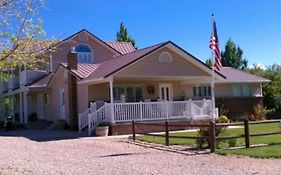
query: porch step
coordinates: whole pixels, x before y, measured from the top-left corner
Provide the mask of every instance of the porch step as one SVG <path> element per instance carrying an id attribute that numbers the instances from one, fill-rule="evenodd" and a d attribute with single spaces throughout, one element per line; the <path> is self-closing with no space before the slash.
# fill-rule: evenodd
<path id="1" fill-rule="evenodd" d="M 45 129 L 50 126 L 52 122 L 44 120 L 37 120 L 39 121 L 30 122 L 26 125 L 27 129 L 33 130 L 38 129 Z"/>

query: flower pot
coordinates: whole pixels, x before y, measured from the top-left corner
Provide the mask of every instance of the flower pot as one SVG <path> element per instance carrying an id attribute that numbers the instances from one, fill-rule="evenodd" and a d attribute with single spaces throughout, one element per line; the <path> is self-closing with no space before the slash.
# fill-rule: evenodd
<path id="1" fill-rule="evenodd" d="M 100 126 L 96 127 L 95 132 L 97 137 L 98 136 L 108 136 L 109 128 L 109 126 Z"/>

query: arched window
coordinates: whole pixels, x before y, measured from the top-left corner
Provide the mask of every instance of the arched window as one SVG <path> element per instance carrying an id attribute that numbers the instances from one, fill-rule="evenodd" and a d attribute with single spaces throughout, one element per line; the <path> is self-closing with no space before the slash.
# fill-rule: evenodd
<path id="1" fill-rule="evenodd" d="M 77 53 L 78 63 L 92 63 L 94 62 L 92 49 L 87 45 L 85 44 L 81 44 L 77 46 L 75 50 Z"/>

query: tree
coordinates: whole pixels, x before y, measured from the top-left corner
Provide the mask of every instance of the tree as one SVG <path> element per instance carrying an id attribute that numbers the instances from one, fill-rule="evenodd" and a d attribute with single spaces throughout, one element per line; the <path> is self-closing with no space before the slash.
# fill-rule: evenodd
<path id="1" fill-rule="evenodd" d="M 36 54 L 41 51 L 32 49 L 32 44 L 37 41 L 39 37 L 45 34 L 44 30 L 42 28 L 42 22 L 40 18 L 38 18 L 38 9 L 44 4 L 43 0 L 0 0 L 0 69 L 11 68 L 15 67 L 19 65 L 28 64 L 33 64 L 36 60 Z"/>
<path id="2" fill-rule="evenodd" d="M 206 60 L 205 63 L 206 64 L 210 67 L 212 67 L 212 62 L 213 64 L 212 58 L 210 58 Z"/>
<path id="3" fill-rule="evenodd" d="M 263 87 L 263 101 L 265 106 L 270 109 L 274 109 L 276 114 L 280 117 L 281 107 L 281 65 L 275 64 L 271 65 L 273 66 L 269 66 L 265 69 L 262 69 L 260 66 L 254 65 L 253 68 L 252 68 L 248 70 L 249 72 L 266 78 L 270 80 L 272 81 Z"/>
<path id="4" fill-rule="evenodd" d="M 227 42 L 227 44 L 225 46 L 225 51 L 222 51 L 221 53 L 222 61 L 222 65 L 226 67 L 231 67 L 241 69 L 245 69 L 247 66 L 248 61 L 244 58 L 242 57 L 243 53 L 242 49 L 238 46 L 238 48 L 230 38 Z"/>
<path id="5" fill-rule="evenodd" d="M 134 47 L 135 48 L 136 48 L 136 44 L 134 39 L 128 35 L 127 29 L 123 23 L 121 21 L 120 26 L 119 32 L 117 32 L 117 37 L 116 41 L 123 42 L 131 42 Z"/>

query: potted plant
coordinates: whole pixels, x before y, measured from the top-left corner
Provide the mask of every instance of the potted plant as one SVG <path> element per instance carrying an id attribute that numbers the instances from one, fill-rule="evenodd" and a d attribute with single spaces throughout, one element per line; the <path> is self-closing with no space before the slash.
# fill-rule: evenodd
<path id="1" fill-rule="evenodd" d="M 108 136 L 110 123 L 108 122 L 102 122 L 96 127 L 95 132 L 96 136 Z"/>

